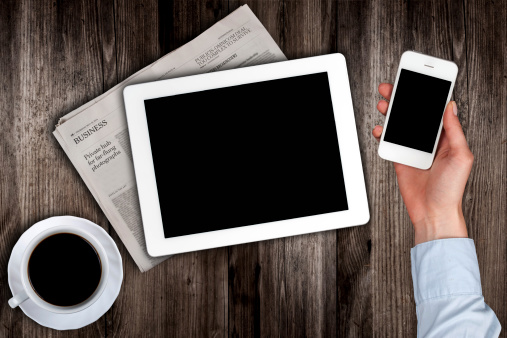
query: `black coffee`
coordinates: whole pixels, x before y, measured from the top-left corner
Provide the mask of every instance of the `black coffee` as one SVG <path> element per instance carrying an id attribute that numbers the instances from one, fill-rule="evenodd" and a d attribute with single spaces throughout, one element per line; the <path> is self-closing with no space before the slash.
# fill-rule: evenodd
<path id="1" fill-rule="evenodd" d="M 28 265 L 28 273 L 31 285 L 37 294 L 48 303 L 59 306 L 69 306 L 76 305 L 86 300 L 95 292 L 101 277 L 101 264 L 100 259 L 94 247 L 86 240 L 78 235 L 67 233 L 60 233 L 48 237 L 39 243 L 32 253 Z"/>

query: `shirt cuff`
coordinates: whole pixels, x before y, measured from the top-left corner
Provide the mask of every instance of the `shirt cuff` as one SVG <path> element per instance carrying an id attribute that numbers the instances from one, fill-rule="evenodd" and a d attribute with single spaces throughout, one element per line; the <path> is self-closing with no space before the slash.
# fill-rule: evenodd
<path id="1" fill-rule="evenodd" d="M 482 295 L 482 290 L 480 280 L 480 274 L 476 252 L 473 240 L 468 238 L 453 238 L 431 241 L 420 244 L 411 249 L 412 276 L 414 289 L 414 296 L 416 305 L 430 299 L 453 295 L 475 294 Z"/>

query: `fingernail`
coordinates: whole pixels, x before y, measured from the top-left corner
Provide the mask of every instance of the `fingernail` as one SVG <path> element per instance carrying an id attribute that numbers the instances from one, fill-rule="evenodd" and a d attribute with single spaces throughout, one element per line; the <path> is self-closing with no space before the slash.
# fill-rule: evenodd
<path id="1" fill-rule="evenodd" d="M 455 101 L 452 102 L 453 108 L 453 112 L 456 117 L 457 115 L 457 106 Z"/>

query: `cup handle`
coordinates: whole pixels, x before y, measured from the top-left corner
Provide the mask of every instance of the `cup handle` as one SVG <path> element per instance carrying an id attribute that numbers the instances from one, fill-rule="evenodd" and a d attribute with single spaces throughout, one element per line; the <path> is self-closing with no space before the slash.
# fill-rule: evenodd
<path id="1" fill-rule="evenodd" d="M 15 308 L 29 298 L 28 295 L 25 290 L 23 290 L 9 300 L 8 303 L 9 304 L 11 308 Z"/>

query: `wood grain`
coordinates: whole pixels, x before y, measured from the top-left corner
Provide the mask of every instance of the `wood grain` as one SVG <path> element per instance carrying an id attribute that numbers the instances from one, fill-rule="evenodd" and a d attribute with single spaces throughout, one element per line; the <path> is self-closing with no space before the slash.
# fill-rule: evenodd
<path id="1" fill-rule="evenodd" d="M 462 201 L 469 232 L 476 244 L 485 298 L 505 328 L 507 324 L 507 195 L 507 34 L 507 6 L 499 1 L 476 0 L 414 1 L 280 0 L 246 1 L 289 59 L 339 52 L 346 57 L 372 220 L 365 226 L 177 255 L 144 274 L 140 272 L 51 133 L 59 117 L 104 92 L 133 73 L 189 41 L 246 2 L 235 0 L 175 0 L 17 1 L 0 1 L 0 125 L 0 337 L 41 336 L 264 336 L 415 336 L 417 326 L 410 268 L 410 249 L 413 245 L 413 229 L 399 193 L 393 166 L 379 158 L 371 130 L 377 124 L 383 124 L 383 118 L 376 110 L 379 82 L 393 82 L 401 53 L 410 49 L 453 60 L 460 68 L 454 91 L 462 125 L 476 160 Z M 17 309 L 11 310 L 6 303 L 11 296 L 7 281 L 7 265 L 11 250 L 22 233 L 35 222 L 51 216 L 67 214 L 87 218 L 107 229 L 119 247 L 124 263 L 124 284 L 115 305 L 97 322 L 76 331 L 56 331 L 38 325 Z"/>
<path id="2" fill-rule="evenodd" d="M 375 47 L 371 46 L 372 38 L 369 33 L 373 14 L 372 2 L 338 1 L 337 12 L 337 51 L 343 54 L 346 58 L 357 129 L 359 139 L 365 179 L 369 200 L 370 222 L 364 226 L 339 230 L 336 244 L 337 250 L 338 271 L 337 280 L 337 293 L 338 335 L 345 337 L 371 336 L 375 311 L 373 300 L 376 295 L 372 293 L 375 287 L 374 280 L 378 267 L 373 260 L 375 253 L 383 248 L 373 239 L 374 230 L 386 223 L 382 221 L 383 216 L 378 217 L 380 211 L 376 205 L 384 205 L 378 201 L 383 198 L 379 193 L 379 177 L 385 180 L 385 170 L 377 171 L 381 162 L 376 153 L 376 145 L 371 135 L 372 124 L 377 118 L 375 99 L 376 79 L 372 76 L 376 73 L 371 68 L 379 52 Z M 387 190 L 391 187 L 386 185 Z"/>
<path id="3" fill-rule="evenodd" d="M 336 299 L 334 288 L 336 281 L 336 252 L 334 244 L 336 240 L 336 232 L 330 232 L 299 236 L 253 244 L 231 247 L 229 263 L 229 295 L 230 299 L 229 336 L 260 336 L 333 335 L 336 331 Z M 314 1 L 302 3 L 295 2 L 279 3 L 268 2 L 252 3 L 252 8 L 289 58 L 297 58 L 331 52 L 333 44 L 335 28 L 330 21 L 334 19 L 333 2 L 323 3 Z M 277 11 L 265 15 L 266 4 L 272 5 Z"/>
<path id="4" fill-rule="evenodd" d="M 336 295 L 335 290 L 337 270 L 336 253 L 336 231 L 329 231 L 319 233 L 285 238 L 285 287 L 287 310 L 287 332 L 281 335 L 294 336 L 320 336 L 325 337 L 336 333 Z M 286 1 L 284 5 L 284 40 L 283 51 L 289 59 L 293 59 L 312 56 L 334 52 L 331 48 L 335 47 L 334 39 L 336 30 L 335 21 L 335 3 L 330 1 Z"/>
<path id="5" fill-rule="evenodd" d="M 505 328 L 507 324 L 507 291 L 503 286 L 507 285 L 507 231 L 506 227 L 507 213 L 506 193 L 507 189 L 507 113 L 507 37 L 505 33 L 507 29 L 507 9 L 505 5 L 497 6 L 488 1 L 465 1 L 465 14 L 468 96 L 468 125 L 467 140 L 475 158 L 474 164 L 465 194 L 463 204 L 470 237 L 475 240 L 485 301 L 496 313 L 504 329 L 503 336 L 507 335 Z"/>
<path id="6" fill-rule="evenodd" d="M 246 337 L 277 336 L 284 335 L 288 326 L 286 313 L 287 309 L 285 277 L 285 239 L 277 239 L 269 241 L 229 247 L 228 278 L 228 296 L 229 302 L 228 325 L 228 335 L 234 337 Z M 279 1 L 252 1 L 247 3 L 261 21 L 275 41 L 283 50 L 283 3 Z M 231 3 L 231 12 L 243 3 Z"/>
<path id="7" fill-rule="evenodd" d="M 103 317 L 87 327 L 71 332 L 52 330 L 39 325 L 23 314 L 20 309 L 13 310 L 6 304 L 11 295 L 7 282 L 7 265 L 11 250 L 22 233 L 34 223 L 47 217 L 68 214 L 86 218 L 107 228 L 107 221 L 77 173 L 51 133 L 58 119 L 62 114 L 82 105 L 102 92 L 102 72 L 96 15 L 96 7 L 86 6 L 85 2 L 61 3 L 43 2 L 39 3 L 19 2 L 2 3 L 2 24 L 1 73 L 7 75 L 2 78 L 1 95 L 1 170 L 2 184 L 0 200 L 1 225 L 0 230 L 0 262 L 1 266 L 0 283 L 0 315 L 1 321 L 0 336 L 53 336 L 57 337 L 70 335 L 87 336 L 101 335 L 105 330 L 105 321 Z"/>
<path id="8" fill-rule="evenodd" d="M 122 337 L 127 336 L 215 336 L 226 331 L 227 295 L 227 249 L 223 248 L 175 256 L 146 273 L 141 273 L 130 257 L 117 235 L 113 233 L 113 237 L 116 241 L 124 258 L 124 281 L 121 293 L 110 311 L 112 318 L 108 331 L 108 335 Z M 119 1 L 114 4 L 118 79 L 120 81 L 174 49 L 194 38 L 225 15 L 220 11 L 221 3 L 200 4 L 193 1 L 176 1 L 167 3 Z M 136 27 L 143 27 L 140 31 Z"/>

